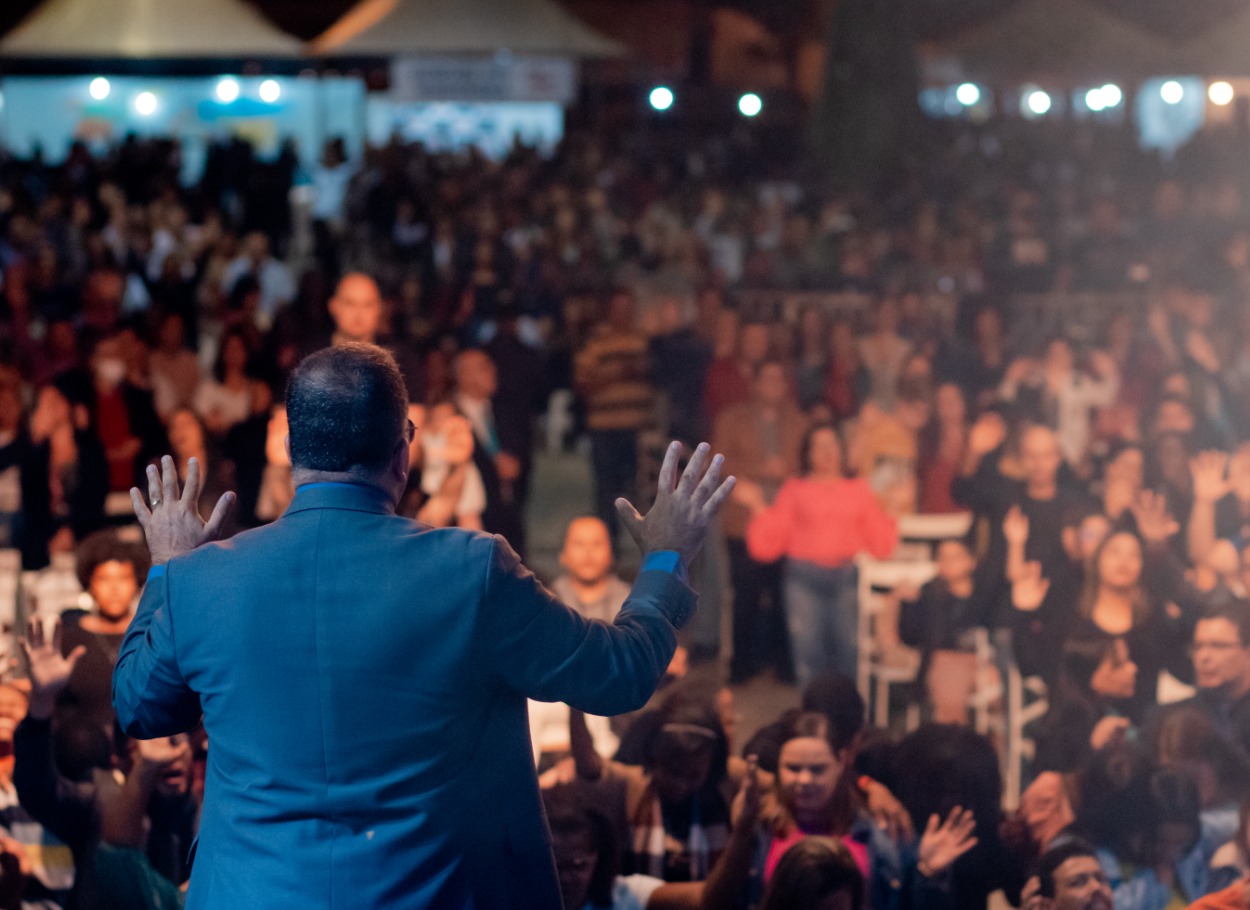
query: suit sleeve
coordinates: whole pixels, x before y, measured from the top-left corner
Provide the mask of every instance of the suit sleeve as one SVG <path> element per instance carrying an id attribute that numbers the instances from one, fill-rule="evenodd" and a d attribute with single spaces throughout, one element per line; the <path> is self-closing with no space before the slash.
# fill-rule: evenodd
<path id="1" fill-rule="evenodd" d="M 146 739 L 186 732 L 195 726 L 201 714 L 198 695 L 190 689 L 177 665 L 174 642 L 174 632 L 169 600 L 169 571 L 149 578 L 135 616 L 122 643 L 113 673 L 113 698 L 116 715 L 127 736 Z"/>
<path id="2" fill-rule="evenodd" d="M 526 696 L 539 701 L 562 701 L 586 713 L 610 716 L 640 709 L 654 693 L 676 649 L 676 630 L 692 615 L 697 596 L 673 573 L 656 570 L 642 571 L 613 624 L 587 620 L 547 592 L 502 538 L 492 537 L 490 559 L 483 590 L 483 617 L 484 645 L 502 682 Z"/>

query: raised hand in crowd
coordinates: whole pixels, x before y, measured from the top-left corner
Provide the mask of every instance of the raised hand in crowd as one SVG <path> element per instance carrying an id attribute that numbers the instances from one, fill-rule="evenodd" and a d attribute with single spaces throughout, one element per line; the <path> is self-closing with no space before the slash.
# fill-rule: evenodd
<path id="1" fill-rule="evenodd" d="M 1031 561 L 1024 564 L 1019 578 L 1012 581 L 1011 591 L 1012 605 L 1015 609 L 1025 612 L 1033 612 L 1040 608 L 1045 599 L 1050 587 L 1050 581 L 1042 576 L 1042 568 L 1039 562 Z"/>
<path id="2" fill-rule="evenodd" d="M 988 412 L 979 417 L 969 432 L 966 460 L 963 471 L 967 475 L 974 473 L 984 457 L 1001 446 L 1007 437 L 1007 426 L 1000 414 Z"/>
<path id="3" fill-rule="evenodd" d="M 1192 481 L 1193 503 L 1187 530 L 1187 543 L 1190 559 L 1196 564 L 1202 563 L 1216 543 L 1216 505 L 1232 488 L 1231 478 L 1226 474 L 1229 464 L 1229 455 L 1221 451 L 1204 451 L 1190 459 L 1189 465 Z"/>
<path id="4" fill-rule="evenodd" d="M 1008 546 L 1005 573 L 1008 581 L 1014 581 L 1023 576 L 1026 548 L 1030 527 L 1028 518 L 1018 505 L 1013 505 L 1004 516 L 1002 530 Z"/>
<path id="5" fill-rule="evenodd" d="M 195 457 L 188 462 L 186 486 L 180 493 L 175 461 L 170 455 L 162 456 L 160 469 L 150 464 L 147 469 L 150 509 L 146 506 L 138 488 L 131 488 L 131 500 L 137 518 L 144 532 L 153 565 L 161 565 L 176 556 L 218 539 L 237 497 L 232 491 L 222 494 L 207 522 L 200 516 L 199 503 L 201 466 Z"/>
<path id="6" fill-rule="evenodd" d="M 63 628 L 60 618 L 55 619 L 51 635 L 46 634 L 42 618 L 36 617 L 28 621 L 26 636 L 22 644 L 28 663 L 31 685 L 31 696 L 28 715 L 37 720 L 49 720 L 53 715 L 57 700 L 69 682 L 75 667 L 87 650 L 84 645 L 79 645 L 67 655 L 63 655 Z"/>
<path id="7" fill-rule="evenodd" d="M 919 843 L 917 868 L 923 876 L 932 877 L 941 874 L 962 856 L 976 846 L 978 840 L 974 835 L 976 821 L 972 812 L 956 806 L 943 822 L 936 813 L 931 815 Z"/>
<path id="8" fill-rule="evenodd" d="M 734 489 L 735 478 L 731 476 L 721 481 L 720 474 L 724 459 L 720 454 L 712 456 L 708 443 L 699 444 L 679 480 L 676 473 L 682 444 L 677 441 L 670 443 L 660 470 L 656 500 L 644 518 L 624 497 L 615 501 L 617 510 L 623 524 L 644 554 L 655 551 L 674 550 L 687 562 L 696 555 L 703 545 L 708 525 L 720 510 Z"/>
<path id="9" fill-rule="evenodd" d="M 1165 497 L 1161 494 L 1148 490 L 1143 490 L 1130 508 L 1137 524 L 1137 530 L 1145 543 L 1152 546 L 1162 546 L 1179 531 L 1179 525 L 1170 514 Z"/>
<path id="10" fill-rule="evenodd" d="M 910 841 L 914 834 L 910 813 L 886 786 L 874 780 L 866 779 L 861 782 L 861 792 L 864 798 L 867 811 L 881 829 L 896 841 Z"/>
<path id="11" fill-rule="evenodd" d="M 1223 498 L 1230 491 L 1230 481 L 1226 474 L 1226 470 L 1229 464 L 1229 456 L 1227 452 L 1210 450 L 1202 452 L 1190 459 L 1190 470 L 1193 483 L 1193 495 L 1196 501 L 1213 503 Z"/>

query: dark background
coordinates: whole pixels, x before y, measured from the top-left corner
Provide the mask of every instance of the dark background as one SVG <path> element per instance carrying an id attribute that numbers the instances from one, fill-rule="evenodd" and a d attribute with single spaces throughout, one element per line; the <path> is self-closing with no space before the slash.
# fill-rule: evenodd
<path id="1" fill-rule="evenodd" d="M 1169 36 L 1188 37 L 1213 26 L 1223 17 L 1245 5 L 1246 0 L 1085 0 L 1109 9 L 1130 20 Z M 353 5 L 354 0 L 255 0 L 254 5 L 277 25 L 299 37 L 307 39 L 318 35 Z M 917 30 L 922 37 L 941 38 L 1010 4 L 1015 0 L 913 0 L 917 14 Z M 810 21 L 810 7 L 819 0 L 726 0 L 713 4 L 738 7 L 756 16 L 774 30 L 785 32 L 802 27 L 801 22 Z M 6 31 L 37 6 L 41 0 L 5 0 L 0 6 L 0 33 Z"/>

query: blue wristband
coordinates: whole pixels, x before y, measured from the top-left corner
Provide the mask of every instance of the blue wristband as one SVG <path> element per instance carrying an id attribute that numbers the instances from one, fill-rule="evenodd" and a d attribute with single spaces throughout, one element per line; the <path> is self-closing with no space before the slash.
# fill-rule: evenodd
<path id="1" fill-rule="evenodd" d="M 650 552 L 644 559 L 639 571 L 661 571 L 676 575 L 680 579 L 684 581 L 686 575 L 685 568 L 680 559 L 680 554 L 676 551 L 668 550 Z"/>

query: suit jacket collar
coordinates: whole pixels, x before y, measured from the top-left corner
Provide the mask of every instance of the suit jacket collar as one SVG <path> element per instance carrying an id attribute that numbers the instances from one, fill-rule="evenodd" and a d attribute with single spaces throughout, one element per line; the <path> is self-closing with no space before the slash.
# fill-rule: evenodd
<path id="1" fill-rule="evenodd" d="M 311 509 L 333 509 L 384 514 L 395 514 L 395 507 L 388 493 L 377 487 L 360 483 L 338 482 L 321 482 L 302 485 L 296 489 L 295 496 L 283 515 L 288 515 Z"/>

